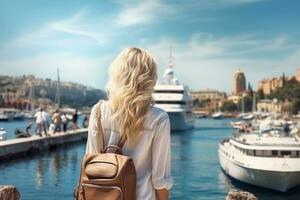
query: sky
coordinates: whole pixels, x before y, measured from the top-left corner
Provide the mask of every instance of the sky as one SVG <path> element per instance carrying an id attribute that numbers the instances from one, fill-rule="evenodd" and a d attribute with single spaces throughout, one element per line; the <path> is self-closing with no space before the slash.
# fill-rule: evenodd
<path id="1" fill-rule="evenodd" d="M 208 89 L 215 89 L 228 92 L 232 91 L 233 73 L 239 69 L 245 73 L 247 81 L 255 88 L 261 79 L 281 76 L 283 72 L 287 75 L 294 75 L 300 64 L 300 1 L 296 0 L 187 0 L 183 1 L 175 0 L 146 0 L 142 1 L 116 0 L 88 0 L 28 0 L 24 1 L 14 0 L 0 0 L 0 74 L 17 76 L 25 74 L 32 74 L 38 77 L 56 79 L 56 72 L 59 67 L 61 80 L 76 82 L 104 90 L 108 79 L 108 67 L 121 50 L 130 46 L 135 46 L 147 49 L 156 59 L 159 67 L 158 76 L 162 77 L 163 72 L 167 65 L 170 46 L 172 46 L 175 66 L 174 70 L 178 79 L 193 90 Z"/>

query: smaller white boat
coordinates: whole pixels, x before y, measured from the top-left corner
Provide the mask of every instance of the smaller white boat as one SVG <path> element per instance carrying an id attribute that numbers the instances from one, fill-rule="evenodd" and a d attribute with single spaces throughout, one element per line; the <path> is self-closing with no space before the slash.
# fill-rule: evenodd
<path id="1" fill-rule="evenodd" d="M 8 121 L 9 119 L 8 115 L 5 113 L 0 111 L 0 121 Z"/>
<path id="2" fill-rule="evenodd" d="M 291 136 L 287 137 L 283 137 L 275 134 L 264 134 L 260 136 L 259 134 L 241 134 L 241 135 L 233 137 L 223 141 L 219 145 L 219 158 L 221 166 L 224 172 L 233 178 L 246 183 L 283 192 L 285 192 L 294 187 L 298 186 L 300 183 L 300 144 L 299 139 Z"/>
<path id="3" fill-rule="evenodd" d="M 222 112 L 219 112 L 212 114 L 212 118 L 217 119 L 223 119 L 224 118 L 224 114 Z"/>
<path id="4" fill-rule="evenodd" d="M 243 128 L 247 125 L 247 122 L 243 121 L 239 121 L 235 122 L 230 122 L 231 126 L 235 129 L 238 129 L 239 130 Z"/>
<path id="5" fill-rule="evenodd" d="M 34 112 L 25 112 L 23 115 L 25 119 L 34 119 L 35 117 L 34 116 Z"/>
<path id="6" fill-rule="evenodd" d="M 250 120 L 254 119 L 254 115 L 252 114 L 248 114 L 246 115 L 241 119 L 246 120 Z"/>
<path id="7" fill-rule="evenodd" d="M 2 128 L 0 128 L 0 141 L 2 141 L 6 140 L 6 131 Z"/>
<path id="8" fill-rule="evenodd" d="M 239 133 L 235 133 L 231 138 L 226 139 L 219 143 L 219 159 L 221 167 L 225 173 L 233 178 L 246 183 L 283 192 L 285 192 L 299 185 L 300 185 L 300 133 L 298 123 L 276 118 L 269 117 L 269 118 L 259 121 L 254 120 L 250 125 L 248 121 L 232 122 L 231 124 L 236 128 L 242 127 L 242 130 L 244 130 L 243 123 L 248 123 L 252 130 L 251 131 L 239 131 Z"/>
<path id="9" fill-rule="evenodd" d="M 23 120 L 24 118 L 23 112 L 22 114 L 21 112 L 17 110 L 12 114 L 14 115 L 13 118 L 15 120 Z"/>
<path id="10" fill-rule="evenodd" d="M 14 116 L 16 109 L 8 108 L 1 108 L 0 111 L 0 121 L 6 121 L 14 119 Z"/>

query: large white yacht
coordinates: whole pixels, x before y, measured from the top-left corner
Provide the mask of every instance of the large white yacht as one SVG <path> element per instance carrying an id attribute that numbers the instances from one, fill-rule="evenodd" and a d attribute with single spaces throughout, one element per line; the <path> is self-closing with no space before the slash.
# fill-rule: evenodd
<path id="1" fill-rule="evenodd" d="M 219 159 L 221 167 L 226 174 L 240 181 L 254 185 L 279 191 L 284 192 L 300 184 L 300 140 L 298 136 L 285 136 L 278 132 L 276 133 L 266 133 L 261 134 L 255 133 L 249 133 L 239 134 L 223 141 L 219 145 Z"/>
<path id="2" fill-rule="evenodd" d="M 173 64 L 173 59 L 171 51 L 170 52 L 169 61 L 169 65 L 165 71 L 163 79 L 161 82 L 157 82 L 153 96 L 155 102 L 155 106 L 164 110 L 168 113 L 170 121 L 172 131 L 180 131 L 189 129 L 194 127 L 194 118 L 192 112 L 193 106 L 193 102 L 192 98 L 189 93 L 189 88 L 179 82 L 177 78 L 174 77 Z"/>

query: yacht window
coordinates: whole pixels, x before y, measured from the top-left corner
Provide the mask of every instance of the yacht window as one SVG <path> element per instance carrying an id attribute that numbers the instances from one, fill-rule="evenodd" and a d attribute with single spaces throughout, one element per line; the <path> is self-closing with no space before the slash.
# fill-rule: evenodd
<path id="1" fill-rule="evenodd" d="M 297 151 L 291 151 L 291 157 L 297 157 Z"/>
<path id="2" fill-rule="evenodd" d="M 180 91 L 176 90 L 156 90 L 155 93 L 173 93 L 182 94 L 185 92 L 182 90 L 178 90 Z"/>
<path id="3" fill-rule="evenodd" d="M 284 156 L 291 155 L 291 151 L 281 151 L 281 155 Z"/>
<path id="4" fill-rule="evenodd" d="M 273 156 L 272 152 L 273 153 L 272 151 L 268 150 L 263 150 L 263 156 L 266 157 L 272 157 Z"/>
<path id="5" fill-rule="evenodd" d="M 252 150 L 247 150 L 247 155 L 253 156 L 254 155 L 254 151 Z"/>
<path id="6" fill-rule="evenodd" d="M 155 101 L 156 104 L 178 104 L 185 105 L 185 102 L 183 101 Z"/>
<path id="7" fill-rule="evenodd" d="M 278 156 L 278 151 L 276 150 L 272 150 L 272 156 Z"/>
<path id="8" fill-rule="evenodd" d="M 263 151 L 261 150 L 256 150 L 256 156 L 263 156 Z"/>

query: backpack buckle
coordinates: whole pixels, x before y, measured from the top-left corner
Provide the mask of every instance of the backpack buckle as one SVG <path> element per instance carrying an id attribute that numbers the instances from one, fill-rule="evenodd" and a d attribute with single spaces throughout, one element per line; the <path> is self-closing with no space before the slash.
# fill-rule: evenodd
<path id="1" fill-rule="evenodd" d="M 122 151 L 120 147 L 116 145 L 109 145 L 105 147 L 104 152 L 107 153 L 111 153 L 118 154 L 122 155 Z"/>

